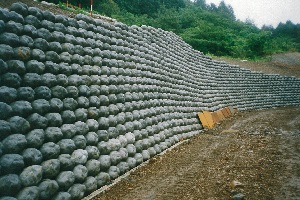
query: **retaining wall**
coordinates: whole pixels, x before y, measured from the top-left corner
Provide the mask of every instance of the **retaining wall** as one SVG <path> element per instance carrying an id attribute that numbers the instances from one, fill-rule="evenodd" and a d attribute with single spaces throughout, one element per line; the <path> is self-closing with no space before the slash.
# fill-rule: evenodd
<path id="1" fill-rule="evenodd" d="M 231 106 L 240 110 L 257 109 L 300 104 L 300 80 L 294 77 L 264 74 L 259 72 L 254 72 L 221 62 L 215 61 L 199 52 L 194 50 L 179 37 L 172 33 L 150 27 L 127 26 L 118 22 L 111 24 L 79 14 L 75 19 L 16 3 L 8 10 L 0 8 L 0 179 L 0 199 L 79 199 L 107 184 L 112 180 L 179 141 L 199 134 L 202 128 L 196 114 L 203 110 L 214 111 L 226 106 Z"/>

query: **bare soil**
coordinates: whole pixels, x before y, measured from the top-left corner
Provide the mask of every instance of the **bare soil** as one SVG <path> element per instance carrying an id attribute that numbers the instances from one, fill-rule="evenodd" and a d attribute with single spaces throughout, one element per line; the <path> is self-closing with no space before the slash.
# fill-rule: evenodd
<path id="1" fill-rule="evenodd" d="M 255 62 L 255 61 L 238 60 L 222 58 L 212 58 L 218 60 L 222 60 L 226 62 L 231 64 L 238 65 L 243 68 L 249 69 L 255 71 L 259 71 L 270 74 L 277 74 L 285 76 L 294 76 L 300 78 L 300 53 L 298 52 L 293 52 L 289 53 L 285 53 L 277 54 L 271 56 L 270 61 L 259 61 Z"/>
<path id="2" fill-rule="evenodd" d="M 204 131 L 197 136 L 169 151 L 162 155 L 153 157 L 147 165 L 139 168 L 105 191 L 98 194 L 94 193 L 94 200 L 113 199 L 131 200 L 136 199 L 154 200 L 173 199 L 211 199 L 231 199 L 237 193 L 243 194 L 246 199 L 260 200 L 267 199 L 295 199 L 300 199 L 300 108 L 290 107 L 238 113 L 233 117 L 224 121 L 213 129 Z"/>

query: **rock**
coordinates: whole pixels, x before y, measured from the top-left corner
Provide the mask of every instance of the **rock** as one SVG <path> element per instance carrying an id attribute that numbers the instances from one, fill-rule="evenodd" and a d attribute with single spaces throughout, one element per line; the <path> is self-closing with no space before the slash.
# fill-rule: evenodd
<path id="1" fill-rule="evenodd" d="M 233 189 L 237 188 L 244 187 L 242 183 L 236 180 L 235 180 L 230 183 L 230 187 Z"/>
<path id="2" fill-rule="evenodd" d="M 232 200 L 244 200 L 245 197 L 244 194 L 240 193 L 233 195 Z"/>
<path id="3" fill-rule="evenodd" d="M 68 92 L 67 91 L 64 87 L 57 85 L 59 86 L 55 86 L 51 88 L 51 91 L 52 95 L 54 98 L 63 99 L 66 97 Z"/>
<path id="4" fill-rule="evenodd" d="M 100 169 L 103 170 L 109 169 L 109 168 L 111 165 L 111 159 L 109 155 L 100 155 L 99 159 L 98 159 L 100 162 Z"/>
<path id="5" fill-rule="evenodd" d="M 43 173 L 42 166 L 38 165 L 33 165 L 24 169 L 20 175 L 21 176 L 19 176 L 23 186 L 33 186 L 38 184 L 42 179 Z"/>

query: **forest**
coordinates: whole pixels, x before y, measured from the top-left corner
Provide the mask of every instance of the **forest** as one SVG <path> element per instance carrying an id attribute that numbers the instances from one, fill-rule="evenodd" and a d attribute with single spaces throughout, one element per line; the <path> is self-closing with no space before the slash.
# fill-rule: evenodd
<path id="1" fill-rule="evenodd" d="M 185 41 L 196 49 L 206 54 L 217 56 L 222 56 L 245 59 L 255 60 L 264 58 L 275 53 L 300 51 L 300 24 L 295 24 L 290 21 L 284 23 L 280 23 L 276 28 L 265 24 L 262 28 L 258 28 L 250 18 L 244 22 L 236 19 L 233 8 L 222 1 L 219 5 L 211 4 L 207 4 L 205 0 L 104 0 L 93 0 L 93 6 L 94 12 L 103 15 L 114 18 L 128 25 L 146 25 L 173 32 L 182 37 Z M 68 4 L 75 6 L 80 7 L 77 11 L 82 9 L 89 10 L 91 0 L 68 0 Z M 46 1 L 54 3 L 66 8 L 67 0 L 48 0 Z"/>

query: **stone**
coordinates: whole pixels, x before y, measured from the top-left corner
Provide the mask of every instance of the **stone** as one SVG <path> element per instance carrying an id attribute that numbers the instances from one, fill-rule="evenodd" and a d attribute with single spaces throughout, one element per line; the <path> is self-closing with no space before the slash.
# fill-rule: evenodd
<path id="1" fill-rule="evenodd" d="M 0 75 L 6 73 L 8 69 L 7 63 L 5 62 L 1 59 L 0 60 Z M 1 26 L 1 19 L 0 21 L 0 28 Z"/>
<path id="2" fill-rule="evenodd" d="M 97 133 L 93 132 L 88 132 L 85 136 L 87 143 L 87 145 L 97 145 L 98 143 L 98 137 Z"/>
<path id="3" fill-rule="evenodd" d="M 233 195 L 232 200 L 244 200 L 245 196 L 244 194 L 240 193 Z"/>
<path id="4" fill-rule="evenodd" d="M 81 183 L 85 180 L 88 174 L 88 171 L 86 167 L 82 165 L 76 165 L 73 170 L 73 172 L 75 176 L 75 181 Z"/>
<path id="5" fill-rule="evenodd" d="M 100 163 L 100 167 L 102 171 L 103 168 L 104 170 L 109 169 L 109 168 L 111 165 L 111 159 L 109 155 L 100 155 L 99 159 Z"/>
<path id="6" fill-rule="evenodd" d="M 48 178 L 52 179 L 56 177 L 59 174 L 60 170 L 60 161 L 57 159 L 49 159 L 51 160 L 47 160 L 43 162 L 42 161 L 41 167 L 42 165 L 43 174 L 43 178 Z"/>
<path id="7" fill-rule="evenodd" d="M 33 40 L 30 36 L 26 35 L 22 35 L 21 37 L 20 35 L 20 42 L 21 46 L 28 47 L 32 47 L 33 45 Z M 26 54 L 25 59 L 21 59 L 24 60 L 28 60 L 28 59 Z M 24 28 L 23 26 L 23 30 L 24 32 Z"/>
<path id="8" fill-rule="evenodd" d="M 0 159 L 1 172 L 0 174 L 10 174 L 17 173 L 21 172 L 24 166 L 24 161 L 22 156 L 18 154 L 4 154 Z"/>
<path id="9" fill-rule="evenodd" d="M 126 161 L 127 162 L 130 169 L 131 169 L 137 166 L 137 164 L 136 159 L 132 157 L 128 157 Z"/>
<path id="10" fill-rule="evenodd" d="M 122 159 L 121 154 L 117 151 L 111 151 L 109 155 L 110 155 L 111 164 L 113 165 L 117 165 Z"/>
<path id="11" fill-rule="evenodd" d="M 38 185 L 39 193 L 40 194 L 39 199 L 44 200 L 46 200 L 50 198 L 48 197 L 52 197 L 56 195 L 59 190 L 59 187 L 56 181 L 54 180 L 45 179 Z"/>
<path id="12" fill-rule="evenodd" d="M 0 139 L 2 142 L 2 139 L 6 137 L 10 134 L 11 134 L 11 130 L 10 125 L 7 121 L 1 120 L 0 121 L 0 130 L 1 136 L 0 134 Z"/>
<path id="13" fill-rule="evenodd" d="M 68 139 L 70 139 L 76 135 L 77 131 L 77 127 L 73 124 L 64 124 L 61 126 L 61 130 L 63 134 L 63 138 Z"/>
<path id="14" fill-rule="evenodd" d="M 66 88 L 67 92 L 67 96 L 71 98 L 77 98 L 79 94 L 79 92 L 77 88 L 78 87 L 73 86 L 69 86 L 67 87 Z"/>
<path id="15" fill-rule="evenodd" d="M 24 169 L 20 175 L 21 176 L 19 176 L 23 186 L 27 187 L 28 186 L 34 186 L 36 185 L 42 180 L 43 174 L 42 166 L 38 165 L 32 165 Z"/>
<path id="16" fill-rule="evenodd" d="M 43 157 L 41 152 L 38 149 L 34 148 L 29 148 L 25 149 L 22 153 L 22 157 L 23 155 L 24 162 L 26 166 L 35 165 L 39 165 L 43 161 Z"/>
<path id="17" fill-rule="evenodd" d="M 41 38 L 38 38 L 34 39 L 34 47 L 38 49 L 40 49 L 45 52 L 46 51 L 50 50 L 49 49 L 49 44 L 45 39 Z"/>
<path id="18" fill-rule="evenodd" d="M 30 187 L 25 187 L 18 193 L 17 198 L 19 200 L 39 200 L 39 194 L 38 187 L 36 186 L 32 186 Z"/>
<path id="19" fill-rule="evenodd" d="M 18 175 L 14 174 L 7 174 L 9 175 L 1 176 L 0 179 L 0 195 L 3 196 L 8 196 L 12 195 L 13 196 L 20 191 L 21 187 L 21 182 Z"/>
<path id="20" fill-rule="evenodd" d="M 77 149 L 84 149 L 86 146 L 86 140 L 84 136 L 82 135 L 77 135 L 72 138 L 75 144 Z"/>
<path id="21" fill-rule="evenodd" d="M 40 149 L 41 154 L 42 153 L 44 160 L 53 159 L 58 158 L 58 157 L 60 153 L 60 149 L 59 145 L 56 144 L 52 142 L 46 142 L 48 143 L 44 143 Z"/>

